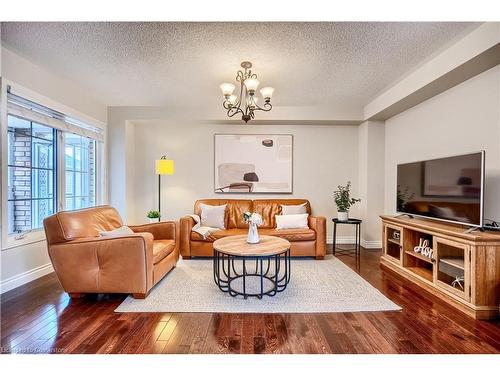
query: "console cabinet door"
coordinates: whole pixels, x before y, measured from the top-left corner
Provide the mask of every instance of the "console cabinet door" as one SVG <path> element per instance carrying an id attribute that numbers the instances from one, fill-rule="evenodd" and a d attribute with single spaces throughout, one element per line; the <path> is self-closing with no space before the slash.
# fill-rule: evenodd
<path id="1" fill-rule="evenodd" d="M 403 231 L 401 227 L 394 226 L 387 223 L 384 227 L 383 246 L 384 244 L 384 254 L 388 260 L 390 260 L 400 265 L 402 264 L 402 253 L 403 235 Z"/>
<path id="2" fill-rule="evenodd" d="M 470 301 L 470 246 L 457 242 L 435 237 L 433 246 L 435 254 L 436 261 L 434 265 L 434 281 L 437 286 L 457 296 L 466 301 Z"/>

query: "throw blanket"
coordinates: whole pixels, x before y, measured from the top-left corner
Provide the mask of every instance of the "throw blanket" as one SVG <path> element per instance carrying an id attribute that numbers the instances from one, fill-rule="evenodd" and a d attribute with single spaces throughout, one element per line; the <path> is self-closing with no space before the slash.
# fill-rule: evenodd
<path id="1" fill-rule="evenodd" d="M 201 226 L 201 220 L 200 216 L 195 214 L 191 214 L 190 217 L 192 217 L 195 222 L 195 224 L 192 230 L 199 234 L 205 239 L 213 232 L 220 230 L 219 228 L 210 227 L 206 226 Z"/>

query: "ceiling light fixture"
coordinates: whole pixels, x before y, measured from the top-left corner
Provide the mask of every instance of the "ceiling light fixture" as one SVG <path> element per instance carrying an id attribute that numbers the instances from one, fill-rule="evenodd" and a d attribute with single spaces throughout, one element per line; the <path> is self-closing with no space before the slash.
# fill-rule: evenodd
<path id="1" fill-rule="evenodd" d="M 236 85 L 229 83 L 224 83 L 220 85 L 224 99 L 223 106 L 227 111 L 228 117 L 232 117 L 239 113 L 242 115 L 242 119 L 245 123 L 254 118 L 254 111 L 269 111 L 273 108 L 270 102 L 275 88 L 269 87 L 263 87 L 260 91 L 264 100 L 262 107 L 257 104 L 258 98 L 255 94 L 260 82 L 257 79 L 257 75 L 251 72 L 252 62 L 245 61 L 240 64 L 244 71 L 240 70 L 237 72 L 236 81 L 240 83 L 240 96 L 233 95 Z"/>

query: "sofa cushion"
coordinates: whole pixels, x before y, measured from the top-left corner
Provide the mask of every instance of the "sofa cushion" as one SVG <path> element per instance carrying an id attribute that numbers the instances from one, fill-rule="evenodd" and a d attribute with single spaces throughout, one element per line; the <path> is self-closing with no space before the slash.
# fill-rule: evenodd
<path id="1" fill-rule="evenodd" d="M 260 228 L 265 228 L 270 229 L 276 227 L 275 215 L 281 214 L 281 205 L 299 205 L 305 203 L 306 211 L 309 215 L 311 212 L 309 201 L 302 199 L 268 199 L 264 200 L 253 200 L 253 212 L 259 213 L 262 217 L 264 222 Z"/>
<path id="2" fill-rule="evenodd" d="M 284 215 L 304 214 L 307 214 L 306 203 L 302 203 L 304 204 L 296 205 L 281 205 L 281 214 Z"/>
<path id="3" fill-rule="evenodd" d="M 233 229 L 228 229 L 215 231 L 213 232 L 205 239 L 198 233 L 193 231 L 191 233 L 191 240 L 196 241 L 203 241 L 212 242 L 218 239 L 234 235 L 244 235 L 248 233 L 248 229 L 247 229 L 231 228 Z"/>
<path id="4" fill-rule="evenodd" d="M 259 227 L 258 231 L 260 235 L 269 235 L 278 237 L 286 239 L 291 242 L 302 241 L 308 241 L 316 239 L 316 232 L 313 230 L 308 228 L 306 229 L 287 229 L 283 230 L 269 229 L 260 229 Z M 234 235 L 245 235 L 248 233 L 248 229 L 243 229 L 233 228 L 235 229 L 218 230 L 220 231 L 213 232 L 205 239 L 199 234 L 193 231 L 191 233 L 191 240 L 196 241 L 213 242 L 218 239 Z"/>
<path id="5" fill-rule="evenodd" d="M 252 212 L 252 200 L 226 199 L 205 199 L 201 200 L 196 200 L 194 207 L 194 213 L 201 216 L 201 204 L 212 205 L 214 206 L 226 204 L 225 221 L 225 227 L 229 229 L 234 228 L 248 228 L 248 224 L 243 221 L 243 213 L 248 211 Z"/>
<path id="6" fill-rule="evenodd" d="M 275 219 L 276 221 L 276 230 L 291 229 L 303 229 L 308 228 L 308 216 L 307 212 L 306 214 L 300 214 L 280 215 L 276 215 Z"/>
<path id="7" fill-rule="evenodd" d="M 259 234 L 265 235 L 269 235 L 278 237 L 283 238 L 291 242 L 305 241 L 316 240 L 316 232 L 309 228 L 299 229 L 285 229 L 281 230 L 271 229 L 259 229 Z"/>
<path id="8" fill-rule="evenodd" d="M 226 225 L 225 224 L 225 220 L 226 204 L 218 206 L 207 205 L 202 203 L 200 204 L 201 212 L 201 226 L 204 226 L 216 228 L 225 229 Z"/>
<path id="9" fill-rule="evenodd" d="M 157 264 L 167 256 L 174 251 L 175 247 L 175 241 L 173 240 L 156 240 L 154 241 L 153 242 L 153 264 Z"/>

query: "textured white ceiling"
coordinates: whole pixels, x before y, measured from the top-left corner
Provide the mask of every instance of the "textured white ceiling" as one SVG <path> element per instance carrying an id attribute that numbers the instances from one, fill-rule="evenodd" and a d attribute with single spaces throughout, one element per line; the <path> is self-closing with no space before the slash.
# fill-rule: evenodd
<path id="1" fill-rule="evenodd" d="M 285 107 L 318 107 L 357 112 L 380 91 L 413 69 L 423 61 L 477 25 L 469 23 L 396 23 L 374 22 L 360 23 L 346 22 L 324 23 L 31 23 L 2 23 L 2 40 L 8 48 L 51 71 L 71 79 L 109 106 L 167 106 L 182 107 L 199 106 L 208 108 L 220 105 L 219 83 L 233 80 L 241 60 L 251 60 L 262 84 L 275 87 L 274 105 Z"/>

